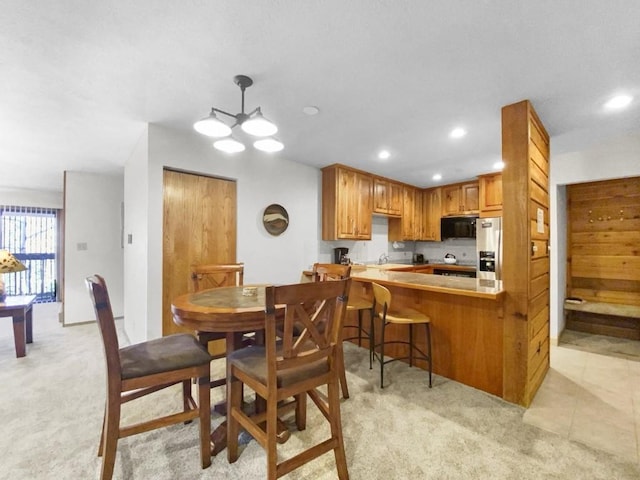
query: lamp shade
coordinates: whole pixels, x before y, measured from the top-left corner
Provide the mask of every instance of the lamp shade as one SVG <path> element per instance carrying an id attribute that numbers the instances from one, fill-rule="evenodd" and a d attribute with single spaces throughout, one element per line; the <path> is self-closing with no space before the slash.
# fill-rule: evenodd
<path id="1" fill-rule="evenodd" d="M 214 110 L 212 110 L 209 116 L 200 120 L 194 124 L 194 129 L 201 134 L 212 137 L 225 137 L 231 134 L 232 131 L 230 127 L 216 117 Z"/>
<path id="2" fill-rule="evenodd" d="M 255 148 L 264 152 L 270 153 L 274 153 L 283 150 L 284 146 L 282 142 L 272 137 L 256 140 L 253 144 Z"/>
<path id="3" fill-rule="evenodd" d="M 264 117 L 259 110 L 255 115 L 255 116 L 244 121 L 241 126 L 242 130 L 251 135 L 261 137 L 269 136 L 275 134 L 278 130 L 276 125 Z"/>
<path id="4" fill-rule="evenodd" d="M 6 273 L 17 272 L 26 270 L 26 266 L 14 257 L 9 251 L 5 250 L 0 250 L 0 273 Z"/>
<path id="5" fill-rule="evenodd" d="M 232 137 L 221 139 L 213 143 L 214 148 L 229 154 L 237 153 L 241 152 L 245 150 L 245 146 L 239 141 Z"/>

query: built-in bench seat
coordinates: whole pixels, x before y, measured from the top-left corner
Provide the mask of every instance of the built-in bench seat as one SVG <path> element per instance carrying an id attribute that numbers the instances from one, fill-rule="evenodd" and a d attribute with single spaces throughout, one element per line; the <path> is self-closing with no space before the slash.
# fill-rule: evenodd
<path id="1" fill-rule="evenodd" d="M 640 340 L 640 305 L 635 305 L 585 301 L 581 303 L 575 303 L 565 300 L 564 307 L 567 318 L 567 328 L 593 333 Z"/>
<path id="2" fill-rule="evenodd" d="M 596 314 L 618 316 L 634 318 L 640 318 L 640 306 L 636 305 L 616 304 L 612 303 L 583 301 L 583 303 L 572 303 L 568 301 L 565 301 L 564 309 L 591 313 Z"/>

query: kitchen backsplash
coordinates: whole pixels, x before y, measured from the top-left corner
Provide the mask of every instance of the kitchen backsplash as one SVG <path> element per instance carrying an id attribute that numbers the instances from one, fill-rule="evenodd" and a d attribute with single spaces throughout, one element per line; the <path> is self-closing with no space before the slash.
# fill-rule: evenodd
<path id="1" fill-rule="evenodd" d="M 432 262 L 442 261 L 446 253 L 453 253 L 460 264 L 476 265 L 476 245 L 474 239 L 448 239 L 442 242 L 388 242 L 388 218 L 381 216 L 373 216 L 372 229 L 372 239 L 368 241 L 320 241 L 320 253 L 318 261 L 324 263 L 332 263 L 334 259 L 334 247 L 345 247 L 349 249 L 348 255 L 352 262 L 359 263 L 376 263 L 382 254 L 388 255 L 388 263 L 406 263 L 412 261 L 413 253 L 423 253 L 425 260 Z"/>

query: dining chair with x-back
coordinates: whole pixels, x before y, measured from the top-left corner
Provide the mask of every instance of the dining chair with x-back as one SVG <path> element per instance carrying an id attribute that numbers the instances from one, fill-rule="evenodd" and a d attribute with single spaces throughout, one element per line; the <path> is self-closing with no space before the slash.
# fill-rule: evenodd
<path id="1" fill-rule="evenodd" d="M 265 346 L 252 345 L 233 352 L 228 358 L 228 446 L 228 460 L 232 463 L 238 459 L 238 435 L 241 426 L 267 451 L 267 478 L 273 480 L 286 474 L 325 453 L 334 452 L 338 475 L 341 480 L 348 480 L 348 474 L 340 414 L 339 385 L 339 348 L 340 332 L 346 309 L 351 279 L 265 287 Z M 278 416 L 294 409 L 296 425 L 299 430 L 306 429 L 306 398 L 308 394 L 329 424 L 330 437 L 279 463 L 277 434 Z M 266 401 L 266 411 L 251 415 L 242 410 L 242 385 L 246 385 Z M 326 394 L 317 390 L 323 386 L 327 387 Z M 279 318 L 284 307 L 284 318 Z"/>
<path id="2" fill-rule="evenodd" d="M 106 362 L 107 395 L 98 455 L 103 457 L 100 480 L 109 480 L 113 477 L 118 439 L 174 424 L 188 422 L 199 417 L 200 449 L 202 469 L 211 466 L 210 427 L 211 429 L 209 374 L 211 357 L 203 346 L 190 334 L 176 334 L 120 348 L 113 314 L 105 281 L 100 275 L 94 275 L 85 280 L 95 310 L 96 318 L 102 338 Z M 177 384 L 182 384 L 183 408 L 180 412 L 125 426 L 120 425 L 122 404 L 159 391 Z M 191 394 L 191 379 L 198 379 L 198 403 L 194 401 Z"/>

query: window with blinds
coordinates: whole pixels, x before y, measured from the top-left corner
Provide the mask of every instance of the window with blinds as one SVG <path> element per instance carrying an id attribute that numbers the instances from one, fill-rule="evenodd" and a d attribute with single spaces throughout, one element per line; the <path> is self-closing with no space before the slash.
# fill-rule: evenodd
<path id="1" fill-rule="evenodd" d="M 56 256 L 57 246 L 57 224 L 58 210 L 47 208 L 11 206 L 0 206 L 0 249 L 7 249 L 28 268 L 24 271 L 15 273 L 4 274 L 4 279 L 8 295 L 37 295 L 37 302 L 56 302 L 57 274 Z"/>

